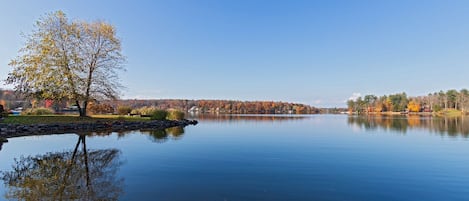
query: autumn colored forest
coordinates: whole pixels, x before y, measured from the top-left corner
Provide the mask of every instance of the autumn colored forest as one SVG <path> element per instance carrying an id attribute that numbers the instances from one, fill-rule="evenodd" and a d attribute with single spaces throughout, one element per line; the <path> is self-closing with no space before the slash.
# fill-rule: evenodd
<path id="1" fill-rule="evenodd" d="M 119 108 L 127 108 L 132 111 L 144 108 L 150 108 L 166 110 L 172 109 L 202 113 L 216 113 L 239 114 L 315 114 L 320 112 L 320 109 L 308 105 L 295 103 L 268 101 L 243 101 L 221 100 L 193 100 L 171 99 L 140 100 L 136 99 L 130 99 L 128 100 L 117 100 L 93 101 L 89 103 L 89 112 L 92 114 L 117 114 Z M 58 101 L 29 99 L 10 90 L 0 90 L 0 104 L 4 105 L 6 109 L 14 109 L 20 107 L 24 108 L 39 107 L 49 108 L 56 112 L 61 112 L 68 111 L 75 106 L 72 101 Z"/>
<path id="2" fill-rule="evenodd" d="M 442 91 L 431 93 L 425 96 L 408 97 L 406 93 L 400 93 L 388 95 L 384 95 L 379 97 L 374 95 L 366 95 L 362 98 L 361 96 L 355 100 L 349 100 L 347 103 L 349 112 L 358 113 L 369 113 L 392 112 L 439 112 L 445 110 L 457 110 L 466 113 L 469 111 L 469 92 L 466 88 L 459 91 L 452 89 L 445 92 Z"/>
<path id="3" fill-rule="evenodd" d="M 102 102 L 101 105 L 108 105 L 114 108 L 121 106 L 127 106 L 134 109 L 145 107 L 153 107 L 164 110 L 171 109 L 176 109 L 186 111 L 204 113 L 215 113 L 238 114 L 314 114 L 319 113 L 319 109 L 308 105 L 295 103 L 267 101 L 245 101 L 223 100 L 192 100 L 170 99 L 161 99 L 157 100 L 122 100 Z"/>

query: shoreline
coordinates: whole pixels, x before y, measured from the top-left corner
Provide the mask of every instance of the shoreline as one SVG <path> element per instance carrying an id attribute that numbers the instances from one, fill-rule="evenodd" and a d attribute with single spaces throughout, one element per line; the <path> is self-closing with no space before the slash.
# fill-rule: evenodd
<path id="1" fill-rule="evenodd" d="M 114 132 L 134 130 L 145 129 L 153 129 L 157 130 L 180 126 L 184 127 L 190 125 L 195 125 L 199 122 L 196 120 L 190 120 L 185 119 L 181 120 L 164 120 L 142 121 L 114 121 L 110 122 L 98 121 L 91 123 L 65 123 L 43 124 L 31 124 L 27 125 L 23 124 L 0 124 L 0 141 L 8 142 L 8 138 L 27 136 L 54 134 L 77 133 L 79 134 L 85 132 Z"/>
<path id="2" fill-rule="evenodd" d="M 444 112 L 373 112 L 357 113 L 355 112 L 351 113 L 347 113 L 348 115 L 352 115 L 367 116 L 365 115 L 372 116 L 400 116 L 398 115 L 405 116 L 425 116 L 444 117 L 457 117 L 468 116 L 469 114 L 465 114 L 461 112 L 448 112 L 442 111 Z"/>

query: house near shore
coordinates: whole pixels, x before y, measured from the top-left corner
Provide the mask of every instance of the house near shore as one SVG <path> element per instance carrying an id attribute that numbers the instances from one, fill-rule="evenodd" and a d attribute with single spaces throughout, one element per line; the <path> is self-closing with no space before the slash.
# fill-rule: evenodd
<path id="1" fill-rule="evenodd" d="M 190 113 L 198 113 L 199 112 L 199 108 L 196 106 L 191 107 L 188 111 Z"/>

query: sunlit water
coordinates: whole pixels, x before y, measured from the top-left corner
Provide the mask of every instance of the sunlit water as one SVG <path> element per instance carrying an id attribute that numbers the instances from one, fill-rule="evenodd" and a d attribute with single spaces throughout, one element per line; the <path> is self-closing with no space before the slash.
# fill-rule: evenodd
<path id="1" fill-rule="evenodd" d="M 164 131 L 139 131 L 94 135 L 83 137 L 73 134 L 12 138 L 0 150 L 0 170 L 3 176 L 0 200 L 6 200 L 6 194 L 14 199 L 47 200 L 71 199 L 84 200 L 269 200 L 463 200 L 469 200 L 469 128 L 469 119 L 438 119 L 427 117 L 351 117 L 340 115 L 317 115 L 313 116 L 237 116 L 199 117 L 199 124 L 181 129 L 176 128 Z"/>

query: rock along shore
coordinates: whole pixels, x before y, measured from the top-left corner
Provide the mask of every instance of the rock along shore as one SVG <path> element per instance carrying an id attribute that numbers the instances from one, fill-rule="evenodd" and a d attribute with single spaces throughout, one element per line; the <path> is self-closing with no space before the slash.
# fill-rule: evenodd
<path id="1" fill-rule="evenodd" d="M 185 119 L 181 120 L 171 120 L 135 122 L 124 121 L 102 122 L 99 121 L 91 123 L 74 123 L 40 124 L 33 124 L 29 125 L 19 124 L 0 124 L 0 139 L 5 138 L 3 139 L 14 137 L 27 136 L 51 134 L 73 133 L 94 132 L 102 132 L 104 131 L 113 132 L 134 130 L 145 129 L 156 129 L 154 130 L 163 129 L 179 126 L 196 125 L 198 122 L 195 120 L 188 120 Z"/>

